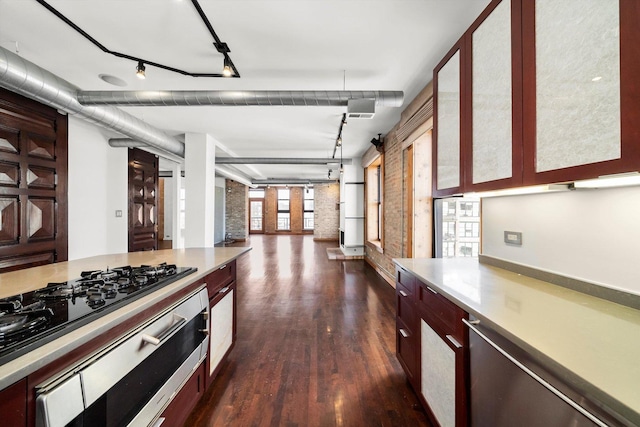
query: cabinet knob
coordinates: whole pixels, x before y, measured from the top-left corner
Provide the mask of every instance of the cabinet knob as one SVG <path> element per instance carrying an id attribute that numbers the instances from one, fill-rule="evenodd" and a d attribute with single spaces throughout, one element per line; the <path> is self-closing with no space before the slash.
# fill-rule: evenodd
<path id="1" fill-rule="evenodd" d="M 405 291 L 401 290 L 400 289 L 399 293 L 401 296 L 405 297 L 409 296 L 408 295 Z"/>
<path id="2" fill-rule="evenodd" d="M 400 327 L 399 332 L 402 336 L 404 338 L 408 338 L 409 336 L 409 335 L 406 331 L 405 329 L 401 328 Z"/>

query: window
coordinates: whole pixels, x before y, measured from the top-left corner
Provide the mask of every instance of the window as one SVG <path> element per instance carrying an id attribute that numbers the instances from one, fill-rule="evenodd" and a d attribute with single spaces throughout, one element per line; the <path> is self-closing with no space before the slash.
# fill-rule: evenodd
<path id="1" fill-rule="evenodd" d="M 435 211 L 436 251 L 436 257 L 478 257 L 480 246 L 480 203 L 479 199 L 467 198 L 451 198 L 449 199 L 437 199 L 434 201 Z"/>
<path id="2" fill-rule="evenodd" d="M 287 188 L 278 188 L 277 191 L 277 230 L 290 230 L 290 190 Z"/>
<path id="3" fill-rule="evenodd" d="M 380 156 L 366 168 L 367 198 L 367 240 L 377 246 L 382 247 L 384 231 L 383 226 L 383 202 L 384 198 L 383 191 L 383 176 L 384 172 L 382 156 Z"/>
<path id="4" fill-rule="evenodd" d="M 314 230 L 314 189 L 310 188 L 306 188 L 304 191 L 303 208 L 303 230 Z"/>
<path id="5" fill-rule="evenodd" d="M 259 189 L 249 189 L 249 198 L 264 198 L 265 196 L 265 190 L 263 189 L 257 188 Z"/>

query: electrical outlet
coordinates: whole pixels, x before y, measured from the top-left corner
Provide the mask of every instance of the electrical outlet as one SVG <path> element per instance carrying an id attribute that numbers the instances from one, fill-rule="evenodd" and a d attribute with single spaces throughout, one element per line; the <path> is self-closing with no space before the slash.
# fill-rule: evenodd
<path id="1" fill-rule="evenodd" d="M 508 231 L 504 231 L 504 242 L 509 245 L 520 246 L 522 246 L 522 233 L 520 232 Z"/>
<path id="2" fill-rule="evenodd" d="M 115 216 L 118 217 L 122 217 L 123 213 L 122 210 L 116 210 L 115 212 Z"/>

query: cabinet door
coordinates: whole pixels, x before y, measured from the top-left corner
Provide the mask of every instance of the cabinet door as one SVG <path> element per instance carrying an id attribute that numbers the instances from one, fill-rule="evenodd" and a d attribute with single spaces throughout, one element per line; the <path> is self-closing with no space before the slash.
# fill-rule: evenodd
<path id="1" fill-rule="evenodd" d="M 2 424 L 8 426 L 26 426 L 27 392 L 27 382 L 25 378 L 0 391 L 0 413 L 2 417 Z"/>
<path id="2" fill-rule="evenodd" d="M 636 84 L 640 71 L 640 28 L 637 24 L 640 6 L 636 0 L 530 0 L 523 3 L 524 147 L 525 151 L 524 176 L 525 184 L 569 181 L 637 170 L 640 153 L 637 142 L 640 135 L 640 85 Z"/>
<path id="3" fill-rule="evenodd" d="M 470 95 L 466 100 L 470 113 L 469 147 L 465 151 L 466 156 L 465 191 L 472 190 L 477 191 L 517 186 L 522 183 L 522 75 L 521 46 L 521 0 L 494 0 L 485 10 L 470 28 L 467 34 L 468 73 L 466 77 L 469 81 Z"/>
<path id="4" fill-rule="evenodd" d="M 205 388 L 204 385 L 205 367 L 201 364 L 194 372 L 168 406 L 163 412 L 158 421 L 154 426 L 171 427 L 178 427 L 183 426 L 189 415 L 204 393 Z"/>
<path id="5" fill-rule="evenodd" d="M 421 392 L 431 412 L 441 427 L 456 427 L 456 422 L 456 354 L 425 321 L 421 319 Z"/>
<path id="6" fill-rule="evenodd" d="M 210 344 L 209 353 L 207 357 L 208 363 L 207 376 L 208 378 L 207 385 L 210 385 L 217 373 L 221 363 L 234 343 L 235 303 L 235 284 L 220 289 L 216 295 L 210 302 L 210 318 L 209 322 L 210 340 Z"/>
<path id="7" fill-rule="evenodd" d="M 433 192 L 435 196 L 443 196 L 461 192 L 463 181 L 462 173 L 463 169 L 461 151 L 461 145 L 464 138 L 464 130 L 462 124 L 464 120 L 463 101 L 464 97 L 462 72 L 464 68 L 465 50 L 462 38 L 434 70 L 434 112 L 433 155 L 435 162 L 433 181 Z"/>

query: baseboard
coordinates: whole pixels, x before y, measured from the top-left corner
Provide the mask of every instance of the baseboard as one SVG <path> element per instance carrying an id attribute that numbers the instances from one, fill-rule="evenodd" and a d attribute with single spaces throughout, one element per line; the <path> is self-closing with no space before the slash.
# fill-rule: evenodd
<path id="1" fill-rule="evenodd" d="M 372 261 L 369 257 L 365 257 L 365 261 L 391 286 L 395 289 L 395 277 L 391 276 L 385 271 Z"/>

